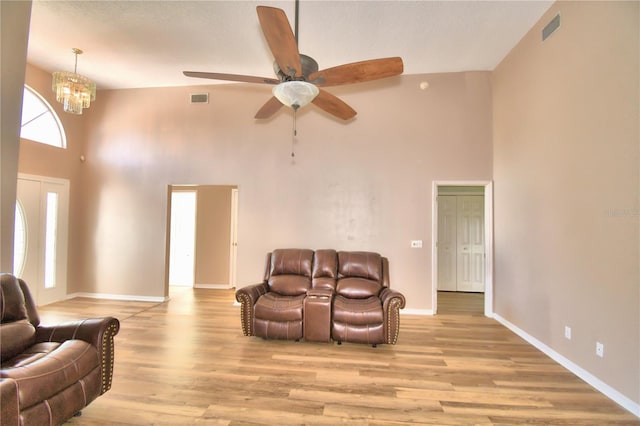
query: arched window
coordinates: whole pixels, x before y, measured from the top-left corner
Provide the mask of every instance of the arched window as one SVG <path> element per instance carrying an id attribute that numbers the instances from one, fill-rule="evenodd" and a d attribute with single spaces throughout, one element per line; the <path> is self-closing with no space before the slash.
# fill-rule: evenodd
<path id="1" fill-rule="evenodd" d="M 49 103 L 39 94 L 33 89 L 25 84 L 23 95 L 23 105 L 20 137 L 25 139 L 61 148 L 66 149 L 66 136 L 62 125 L 58 117 Z"/>

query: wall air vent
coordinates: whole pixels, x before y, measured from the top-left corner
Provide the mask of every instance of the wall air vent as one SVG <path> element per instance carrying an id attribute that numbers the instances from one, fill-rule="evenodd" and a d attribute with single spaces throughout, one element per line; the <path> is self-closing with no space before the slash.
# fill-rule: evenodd
<path id="1" fill-rule="evenodd" d="M 199 94 L 191 94 L 191 102 L 192 104 L 201 103 L 208 103 L 209 101 L 209 94 L 207 93 L 201 93 Z"/>
<path id="2" fill-rule="evenodd" d="M 543 28 L 542 33 L 542 41 L 544 41 L 560 27 L 561 20 L 560 18 L 560 14 L 558 14 Z"/>

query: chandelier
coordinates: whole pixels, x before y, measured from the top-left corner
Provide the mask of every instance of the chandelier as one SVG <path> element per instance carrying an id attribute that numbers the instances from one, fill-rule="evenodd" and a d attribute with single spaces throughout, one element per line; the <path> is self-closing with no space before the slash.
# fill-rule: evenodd
<path id="1" fill-rule="evenodd" d="M 82 110 L 89 107 L 91 101 L 95 101 L 96 95 L 96 84 L 88 78 L 81 75 L 77 74 L 77 59 L 78 55 L 84 52 L 76 47 L 71 50 L 75 56 L 75 63 L 74 72 L 57 71 L 53 73 L 52 89 L 56 94 L 56 101 L 62 103 L 64 111 L 73 114 L 82 114 Z"/>

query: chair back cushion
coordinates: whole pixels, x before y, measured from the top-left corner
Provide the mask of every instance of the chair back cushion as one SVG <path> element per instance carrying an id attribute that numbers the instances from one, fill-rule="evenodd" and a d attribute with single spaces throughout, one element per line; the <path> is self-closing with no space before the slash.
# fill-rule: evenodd
<path id="1" fill-rule="evenodd" d="M 313 289 L 330 290 L 334 291 L 336 287 L 337 269 L 337 254 L 335 250 L 331 249 L 315 250 L 313 266 L 312 285 Z"/>
<path id="2" fill-rule="evenodd" d="M 1 315 L 0 332 L 0 358 L 3 362 L 19 354 L 34 343 L 35 339 L 35 328 L 29 320 L 27 307 L 24 294 L 17 278 L 9 274 L 3 274 L 0 278 L 0 311 Z"/>
<path id="3" fill-rule="evenodd" d="M 271 291 L 282 295 L 291 296 L 296 296 L 305 293 L 311 287 L 311 283 L 313 256 L 313 251 L 308 249 L 277 249 L 272 253 L 270 271 L 268 282 Z"/>
<path id="4" fill-rule="evenodd" d="M 1 279 L 0 305 L 1 315 L 1 323 L 11 322 L 28 319 L 25 298 L 17 278 L 9 274 L 2 274 Z"/>
<path id="5" fill-rule="evenodd" d="M 371 252 L 350 252 L 342 251 L 338 253 L 338 278 L 351 277 L 357 277 L 380 282 L 382 275 L 382 263 L 380 254 Z"/>
<path id="6" fill-rule="evenodd" d="M 361 299 L 379 295 L 382 287 L 381 279 L 382 277 L 382 258 L 378 253 L 366 252 L 346 252 L 342 251 L 338 253 L 338 280 L 336 290 L 337 294 L 341 295 L 348 298 L 354 298 Z"/>

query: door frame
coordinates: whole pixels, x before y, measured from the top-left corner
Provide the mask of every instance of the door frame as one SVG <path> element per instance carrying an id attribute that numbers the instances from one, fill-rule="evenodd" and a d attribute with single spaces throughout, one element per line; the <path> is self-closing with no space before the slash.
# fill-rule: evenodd
<path id="1" fill-rule="evenodd" d="M 432 181 L 432 257 L 431 261 L 432 265 L 432 313 L 437 315 L 438 259 L 437 243 L 438 233 L 438 206 L 437 201 L 439 186 L 480 186 L 484 187 L 484 222 L 485 244 L 485 281 L 484 304 L 484 314 L 488 317 L 493 317 L 493 220 L 493 182 L 484 180 L 478 181 Z"/>
<path id="2" fill-rule="evenodd" d="M 238 213 L 238 187 L 231 189 L 232 198 L 231 205 L 231 219 L 230 242 L 230 254 L 229 277 L 229 284 L 230 288 L 235 288 L 237 284 L 237 255 Z"/>

